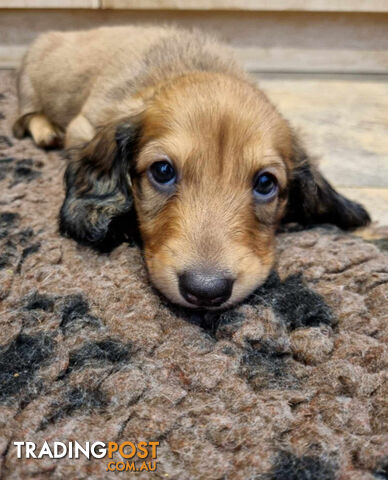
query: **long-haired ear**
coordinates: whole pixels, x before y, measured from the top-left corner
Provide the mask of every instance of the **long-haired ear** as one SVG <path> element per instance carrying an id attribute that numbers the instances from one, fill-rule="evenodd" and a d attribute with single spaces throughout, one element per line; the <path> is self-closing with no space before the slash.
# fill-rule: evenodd
<path id="1" fill-rule="evenodd" d="M 139 135 L 139 126 L 129 122 L 123 122 L 102 127 L 91 141 L 81 148 L 70 153 L 71 159 L 65 174 L 66 196 L 60 212 L 59 225 L 61 234 L 71 237 L 83 244 L 89 245 L 103 251 L 109 251 L 123 241 L 135 220 L 131 188 L 130 171 Z"/>
<path id="2" fill-rule="evenodd" d="M 288 204 L 285 215 L 282 223 L 295 222 L 302 224 L 302 225 L 324 223 L 330 223 L 338 226 L 343 229 L 351 229 L 367 225 L 370 221 L 369 214 L 361 205 L 346 198 L 336 191 L 323 176 L 315 165 L 311 161 L 303 148 L 300 144 L 297 139 L 294 139 L 293 152 L 293 159 L 294 167 L 290 182 Z"/>

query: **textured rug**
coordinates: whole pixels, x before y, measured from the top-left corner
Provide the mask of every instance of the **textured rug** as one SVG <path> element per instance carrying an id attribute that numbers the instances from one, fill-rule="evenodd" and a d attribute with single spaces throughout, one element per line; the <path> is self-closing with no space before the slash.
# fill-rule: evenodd
<path id="1" fill-rule="evenodd" d="M 368 480 L 388 478 L 387 445 L 387 303 L 388 257 L 375 245 L 331 227 L 324 227 L 278 234 L 278 266 L 265 285 L 240 306 L 221 314 L 194 314 L 171 306 L 150 287 L 139 248 L 125 243 L 108 255 L 94 252 L 58 235 L 57 214 L 63 198 L 62 175 L 66 164 L 59 152 L 44 152 L 34 147 L 30 139 L 15 141 L 10 134 L 10 122 L 16 106 L 13 73 L 0 73 L 0 448 L 0 479 L 114 479 L 119 473 L 107 471 L 107 459 L 18 459 L 14 441 L 52 442 L 87 441 L 158 441 L 156 473 L 131 473 L 137 478 L 231 480 Z"/>

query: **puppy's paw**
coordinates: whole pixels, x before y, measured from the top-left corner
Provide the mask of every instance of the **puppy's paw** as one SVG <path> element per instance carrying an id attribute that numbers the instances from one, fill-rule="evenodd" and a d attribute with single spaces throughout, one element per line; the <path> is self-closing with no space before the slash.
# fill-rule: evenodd
<path id="1" fill-rule="evenodd" d="M 36 145 L 41 148 L 53 148 L 61 146 L 61 140 L 59 136 L 55 131 L 45 130 L 44 131 L 40 131 L 37 135 L 33 135 L 33 138 Z"/>
<path id="2" fill-rule="evenodd" d="M 29 130 L 34 141 L 37 146 L 41 148 L 53 148 L 58 147 L 62 145 L 62 136 L 59 130 L 42 114 L 37 114 L 32 117 L 29 123 Z"/>

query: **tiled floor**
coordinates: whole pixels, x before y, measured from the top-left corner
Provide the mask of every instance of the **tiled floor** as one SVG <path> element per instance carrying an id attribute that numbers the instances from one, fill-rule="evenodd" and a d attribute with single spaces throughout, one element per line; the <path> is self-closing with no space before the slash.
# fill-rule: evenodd
<path id="1" fill-rule="evenodd" d="M 321 168 L 328 178 L 341 192 L 365 205 L 378 225 L 388 225 L 388 75 L 363 76 L 337 75 L 336 76 L 306 75 L 262 74 L 257 76 L 260 85 L 301 135 L 310 153 L 319 158 Z"/>

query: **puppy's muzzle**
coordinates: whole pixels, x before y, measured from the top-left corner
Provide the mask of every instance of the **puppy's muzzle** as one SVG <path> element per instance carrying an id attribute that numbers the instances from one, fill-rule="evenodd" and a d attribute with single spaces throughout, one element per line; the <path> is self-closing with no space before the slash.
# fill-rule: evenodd
<path id="1" fill-rule="evenodd" d="M 221 273 L 213 273 L 193 270 L 195 271 L 187 271 L 179 276 L 179 285 L 180 293 L 186 301 L 195 306 L 202 307 L 217 307 L 223 304 L 231 297 L 234 280 Z"/>

